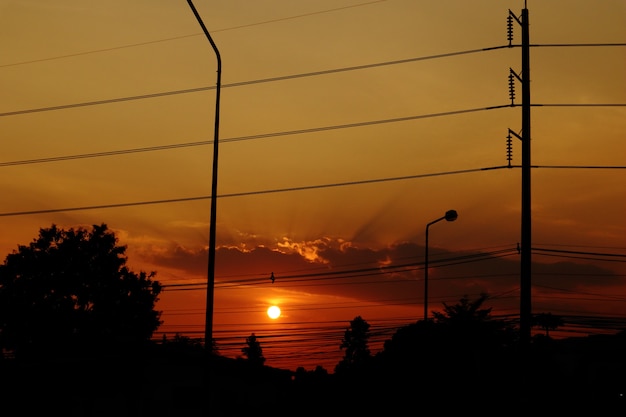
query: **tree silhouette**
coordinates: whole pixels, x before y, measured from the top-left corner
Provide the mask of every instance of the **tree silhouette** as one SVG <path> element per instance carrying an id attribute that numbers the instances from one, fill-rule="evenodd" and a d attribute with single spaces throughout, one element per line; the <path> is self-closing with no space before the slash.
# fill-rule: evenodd
<path id="1" fill-rule="evenodd" d="M 361 316 L 357 316 L 350 322 L 350 326 L 345 331 L 340 348 L 345 350 L 345 354 L 343 359 L 336 365 L 335 372 L 339 373 L 348 370 L 352 370 L 360 368 L 366 365 L 371 358 L 371 354 L 368 345 L 370 325 Z"/>
<path id="2" fill-rule="evenodd" d="M 550 313 L 539 313 L 533 317 L 533 325 L 539 327 L 545 331 L 545 336 L 549 338 L 550 337 L 549 332 L 551 330 L 555 330 L 559 327 L 564 325 L 564 321 L 561 316 L 553 315 Z"/>
<path id="3" fill-rule="evenodd" d="M 0 348 L 14 352 L 16 357 L 54 357 L 87 355 L 105 351 L 109 353 L 135 348 L 148 341 L 160 324 L 160 313 L 154 310 L 161 288 L 160 282 L 153 280 L 155 273 L 132 272 L 126 267 L 125 246 L 118 246 L 116 235 L 103 224 L 88 230 L 82 228 L 63 230 L 54 226 L 39 231 L 39 236 L 28 245 L 18 245 L 18 249 L 7 256 L 0 268 Z"/>
<path id="4" fill-rule="evenodd" d="M 265 358 L 263 355 L 262 348 L 254 333 L 252 333 L 246 340 L 246 347 L 242 348 L 242 352 L 246 357 L 249 363 L 255 366 L 261 366 L 265 363 Z"/>
<path id="5" fill-rule="evenodd" d="M 433 311 L 433 315 L 436 323 L 441 324 L 458 325 L 472 323 L 484 322 L 490 318 L 491 308 L 480 309 L 481 307 L 488 298 L 488 294 L 481 294 L 481 296 L 472 302 L 467 296 L 461 298 L 457 304 L 451 306 L 443 302 L 444 309 L 444 313 Z"/>
<path id="6" fill-rule="evenodd" d="M 467 398 L 484 388 L 484 381 L 493 375 L 506 376 L 508 372 L 507 363 L 509 353 L 514 346 L 517 332 L 509 322 L 490 318 L 491 308 L 484 308 L 483 304 L 489 297 L 484 294 L 474 300 L 463 297 L 454 305 L 444 304 L 443 312 L 433 312 L 434 320 L 421 320 L 398 329 L 384 344 L 383 350 L 376 355 L 373 361 L 382 374 L 378 378 L 388 382 L 384 388 L 398 393 L 403 392 L 406 384 L 393 385 L 392 381 L 399 381 L 419 375 L 420 379 L 429 381 L 428 387 L 421 392 L 425 399 L 433 400 L 440 395 L 449 395 L 452 391 Z M 462 385 L 460 381 L 472 381 Z M 449 381 L 457 381 L 454 385 Z M 442 390 L 442 385 L 448 388 Z"/>
<path id="7" fill-rule="evenodd" d="M 482 294 L 476 299 L 471 302 L 467 296 L 462 297 L 457 304 L 450 305 L 443 302 L 444 312 L 433 312 L 434 322 L 439 331 L 445 331 L 445 343 L 452 343 L 459 346 L 478 348 L 483 348 L 488 346 L 492 348 L 511 345 L 516 339 L 514 328 L 505 321 L 492 319 L 491 314 L 492 308 L 482 308 L 483 304 L 489 299 L 488 294 Z"/>

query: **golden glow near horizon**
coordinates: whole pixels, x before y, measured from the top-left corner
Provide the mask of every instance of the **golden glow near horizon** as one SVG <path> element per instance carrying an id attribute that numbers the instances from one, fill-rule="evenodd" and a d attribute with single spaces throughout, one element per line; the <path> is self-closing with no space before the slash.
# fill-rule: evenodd
<path id="1" fill-rule="evenodd" d="M 509 129 L 519 133 L 521 120 L 521 85 L 516 84 L 515 106 L 510 106 L 508 74 L 521 71 L 521 30 L 513 24 L 514 47 L 508 48 L 506 20 L 510 10 L 519 16 L 524 5 L 522 0 L 422 2 L 411 0 L 228 1 L 199 0 L 194 3 L 219 48 L 223 63 L 221 101 L 215 305 L 214 320 L 218 342 L 234 328 L 241 329 L 240 339 L 262 331 L 257 310 L 246 308 L 276 298 L 290 300 L 288 317 L 279 322 L 289 336 L 306 324 L 321 334 L 360 315 L 369 322 L 420 318 L 424 230 L 426 223 L 454 207 L 464 220 L 431 230 L 430 304 L 434 310 L 467 294 L 507 294 L 490 300 L 498 314 L 515 314 L 518 307 L 519 263 L 515 248 L 520 239 L 521 145 L 513 138 L 511 168 L 507 166 L 506 137 Z M 166 286 L 159 302 L 165 320 L 160 332 L 201 334 L 206 290 L 199 285 L 182 291 L 167 284 L 206 282 L 216 59 L 186 2 L 137 0 L 87 4 L 73 0 L 0 1 L 0 90 L 0 127 L 3 139 L 0 216 L 0 253 L 7 254 L 36 237 L 40 227 L 107 224 L 128 248 L 129 267 L 154 272 Z M 625 190 L 626 72 L 626 3 L 622 0 L 528 2 L 531 41 L 532 179 L 533 310 L 582 315 L 617 315 L 626 310 L 624 281 Z M 571 299 L 581 290 L 598 295 L 585 304 Z M 462 262 L 475 253 L 491 254 L 491 261 Z M 265 349 L 270 365 L 273 350 Z"/>

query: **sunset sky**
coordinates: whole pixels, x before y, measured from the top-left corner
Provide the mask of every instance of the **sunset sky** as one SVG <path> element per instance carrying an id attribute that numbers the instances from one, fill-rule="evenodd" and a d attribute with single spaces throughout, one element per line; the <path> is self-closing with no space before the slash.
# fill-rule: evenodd
<path id="1" fill-rule="evenodd" d="M 246 337 L 255 332 L 270 366 L 312 368 L 319 363 L 331 372 L 342 353 L 338 346 L 349 321 L 359 315 L 372 325 L 374 354 L 395 328 L 423 318 L 425 225 L 454 208 L 459 220 L 434 224 L 429 228 L 429 304 L 434 310 L 486 291 L 493 316 L 519 315 L 521 203 L 521 142 L 513 136 L 511 168 L 507 168 L 507 131 L 521 133 L 521 84 L 515 80 L 515 106 L 510 106 L 508 78 L 511 70 L 521 75 L 521 28 L 514 20 L 512 48 L 507 47 L 507 15 L 521 16 L 525 1 L 343 0 L 195 0 L 195 5 L 221 54 L 222 72 L 215 278 L 214 334 L 224 355 L 239 357 Z M 0 0 L 0 133 L 3 149 L 0 159 L 0 255 L 5 256 L 53 224 L 65 228 L 107 224 L 126 247 L 131 270 L 154 271 L 165 288 L 158 305 L 164 322 L 158 332 L 202 337 L 204 330 L 217 68 L 215 54 L 186 0 L 112 0 L 105 2 L 25 0 Z M 624 0 L 529 0 L 531 97 L 533 310 L 572 317 L 569 336 L 603 330 L 584 327 L 591 317 L 626 319 L 626 8 Z M 284 315 L 271 321 L 264 312 L 272 303 L 280 306 Z"/>

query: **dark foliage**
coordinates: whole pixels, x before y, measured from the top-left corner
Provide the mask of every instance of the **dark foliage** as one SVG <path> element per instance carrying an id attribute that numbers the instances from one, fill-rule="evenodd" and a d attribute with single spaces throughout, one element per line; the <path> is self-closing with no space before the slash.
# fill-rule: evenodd
<path id="1" fill-rule="evenodd" d="M 515 328 L 504 321 L 491 319 L 490 313 L 491 309 L 480 308 L 488 297 L 483 295 L 473 302 L 464 297 L 456 305 L 450 306 L 444 304 L 444 313 L 434 313 L 434 320 L 420 321 L 399 329 L 384 345 L 384 350 L 376 356 L 384 367 L 398 368 L 400 372 L 412 372 L 419 368 L 422 373 L 431 367 L 439 369 L 443 366 L 452 369 L 463 369 L 467 371 L 484 366 L 496 353 L 514 345 L 516 340 Z M 425 363 L 424 358 L 430 358 Z"/>
<path id="2" fill-rule="evenodd" d="M 438 413 L 448 415 L 476 412 L 489 416 L 534 414 L 547 415 L 623 415 L 626 411 L 626 384 L 623 377 L 626 371 L 626 333 L 555 340 L 544 335 L 534 338 L 529 350 L 520 349 L 514 330 L 508 322 L 491 319 L 490 310 L 483 307 L 484 296 L 476 300 L 461 299 L 457 305 L 446 307 L 441 315 L 400 328 L 385 344 L 383 350 L 357 367 L 348 367 L 339 373 L 330 374 L 321 366 L 309 372 L 300 367 L 295 372 L 273 368 L 241 358 L 232 359 L 216 355 L 207 355 L 201 343 L 179 335 L 150 346 L 142 355 L 72 359 L 36 364 L 10 360 L 0 361 L 0 391 L 3 402 L 0 411 L 19 409 L 21 415 L 38 415 L 42 414 L 162 416 L 183 415 L 239 416 L 253 414 L 284 416 L 356 415 L 361 416 L 397 415 Z M 361 342 L 370 329 L 368 324 L 358 316 L 351 324 L 343 342 L 350 341 L 358 332 Z M 258 339 L 253 334 L 245 341 L 255 354 L 263 357 Z M 359 344 L 363 352 L 369 352 L 366 344 Z"/>
<path id="3" fill-rule="evenodd" d="M 210 356 L 211 382 L 205 378 L 207 356 L 191 341 L 181 338 L 155 345 L 140 357 L 127 357 L 61 361 L 35 366 L 14 361 L 0 361 L 0 392 L 2 396 L 2 412 L 19 409 L 19 415 L 125 415 L 153 417 L 180 415 L 238 416 L 256 414 L 277 417 L 296 415 L 302 417 L 326 415 L 374 416 L 439 413 L 443 415 L 466 414 L 473 411 L 488 416 L 515 415 L 623 415 L 626 410 L 624 374 L 626 370 L 626 333 L 614 335 L 591 336 L 560 340 L 544 339 L 534 341 L 524 372 L 519 369 L 520 358 L 513 349 L 498 363 L 503 371 L 446 367 L 443 355 L 433 358 L 417 355 L 421 366 L 407 367 L 401 357 L 396 357 L 394 373 L 378 367 L 377 354 L 367 371 L 359 370 L 358 376 L 330 374 L 320 367 L 310 371 L 300 368 L 295 372 L 263 366 L 252 366 L 248 360 Z M 395 335 L 394 352 L 400 356 L 415 357 L 416 353 L 400 345 L 411 342 L 414 333 L 420 336 L 437 324 L 433 320 L 404 327 Z M 76 378 L 86 374 L 89 378 Z"/>
<path id="4" fill-rule="evenodd" d="M 7 256 L 0 268 L 0 347 L 15 354 L 17 358 L 36 359 L 68 357 L 73 358 L 132 350 L 146 344 L 160 324 L 160 313 L 154 310 L 161 288 L 159 282 L 153 279 L 156 273 L 132 272 L 126 267 L 125 246 L 118 246 L 116 235 L 103 224 L 88 230 L 82 228 L 63 230 L 54 226 L 40 230 L 39 236 L 28 245 L 19 245 L 17 250 Z"/>
<path id="5" fill-rule="evenodd" d="M 368 345 L 370 325 L 361 316 L 357 316 L 350 322 L 350 326 L 345 331 L 340 348 L 345 350 L 344 358 L 338 363 L 335 369 L 335 373 L 355 372 L 359 369 L 364 369 L 371 358 L 371 354 Z"/>
<path id="6" fill-rule="evenodd" d="M 242 352 L 246 357 L 249 363 L 254 366 L 261 366 L 265 363 L 265 358 L 263 354 L 262 348 L 254 333 L 246 339 L 246 347 L 242 348 Z"/>
<path id="7" fill-rule="evenodd" d="M 562 317 L 548 313 L 540 313 L 533 316 L 532 325 L 539 327 L 545 331 L 545 336 L 550 338 L 549 332 L 551 330 L 555 330 L 559 327 L 564 325 L 565 323 Z"/>

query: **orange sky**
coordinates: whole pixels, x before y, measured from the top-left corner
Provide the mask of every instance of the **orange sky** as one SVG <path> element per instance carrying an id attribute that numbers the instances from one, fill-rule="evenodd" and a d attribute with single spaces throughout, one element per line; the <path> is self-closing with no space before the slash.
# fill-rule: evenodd
<path id="1" fill-rule="evenodd" d="M 520 239 L 521 169 L 481 169 L 505 166 L 507 129 L 521 133 L 521 85 L 516 84 L 516 107 L 509 107 L 508 75 L 511 68 L 521 74 L 521 47 L 506 48 L 506 19 L 510 10 L 519 17 L 524 1 L 319 0 L 315 1 L 195 1 L 195 5 L 221 52 L 222 70 L 214 332 L 225 354 L 238 356 L 247 335 L 259 336 L 269 365 L 334 368 L 344 327 L 359 314 L 372 325 L 377 343 L 389 336 L 390 328 L 422 318 L 425 225 L 453 208 L 460 214 L 456 223 L 438 223 L 430 229 L 429 305 L 436 309 L 465 295 L 492 294 L 493 315 L 519 313 L 519 257 L 515 249 Z M 136 270 L 157 270 L 157 278 L 166 285 L 206 282 L 216 73 L 216 57 L 186 1 L 179 0 L 86 2 L 80 1 L 0 0 L 0 130 L 3 140 L 0 183 L 0 254 L 32 241 L 42 226 L 72 227 L 106 223 L 128 247 L 129 265 Z M 626 54 L 626 34 L 626 5 L 622 0 L 528 1 L 531 48 L 531 95 L 532 107 L 532 201 L 533 311 L 569 315 L 625 316 L 625 217 Z M 159 304 L 165 322 L 160 331 L 202 336 L 206 291 L 200 286 L 166 287 Z M 264 313 L 272 302 L 281 305 L 284 316 L 271 322 Z M 511 164 L 521 165 L 521 144 L 514 138 Z M 514 24 L 514 46 L 521 43 L 520 25 Z"/>

